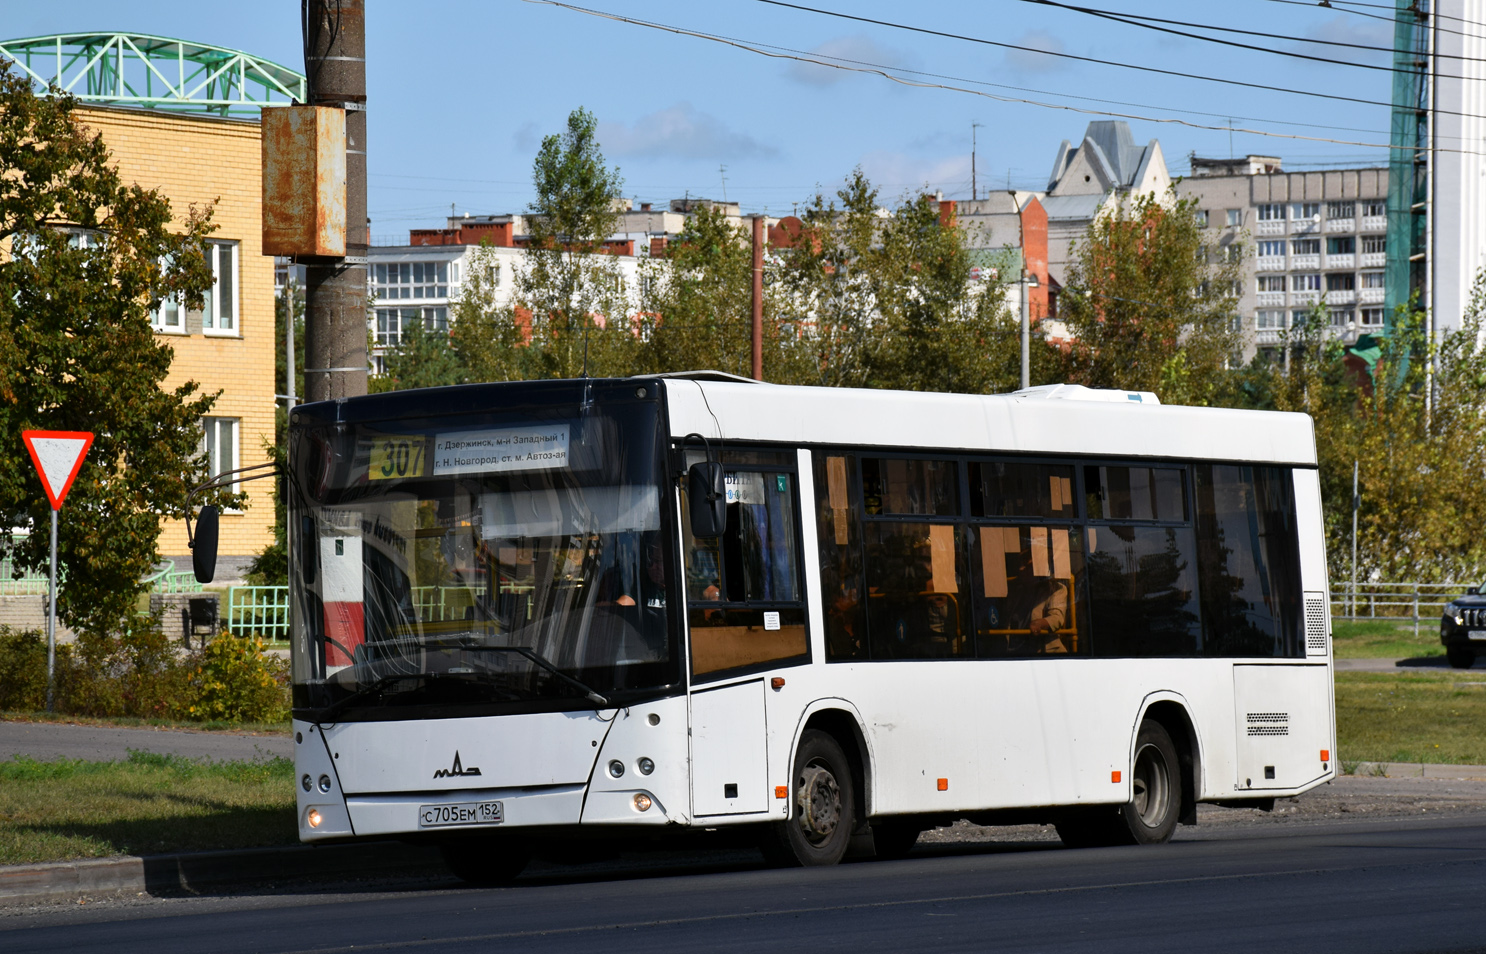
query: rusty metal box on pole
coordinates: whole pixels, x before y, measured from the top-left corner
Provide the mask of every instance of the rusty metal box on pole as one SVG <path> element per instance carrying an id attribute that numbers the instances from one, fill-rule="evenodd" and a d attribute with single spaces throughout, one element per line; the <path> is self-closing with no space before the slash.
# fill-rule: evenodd
<path id="1" fill-rule="evenodd" d="M 262 110 L 263 254 L 324 258 L 346 256 L 346 113 L 340 108 L 297 105 Z"/>

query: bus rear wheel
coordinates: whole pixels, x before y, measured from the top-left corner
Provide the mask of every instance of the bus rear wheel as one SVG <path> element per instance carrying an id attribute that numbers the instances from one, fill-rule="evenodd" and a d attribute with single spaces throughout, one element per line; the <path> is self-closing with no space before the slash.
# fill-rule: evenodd
<path id="1" fill-rule="evenodd" d="M 846 852 L 855 824 L 855 791 L 850 765 L 840 746 L 832 736 L 819 730 L 805 730 L 796 754 L 791 782 L 791 818 L 768 826 L 762 834 L 760 846 L 767 861 L 777 866 L 823 866 L 837 864 Z"/>
<path id="2" fill-rule="evenodd" d="M 524 839 L 508 838 L 477 838 L 466 841 L 449 842 L 439 846 L 445 865 L 454 876 L 469 884 L 485 886 L 505 884 L 515 879 L 526 867 L 532 856 L 531 848 Z"/>
<path id="3" fill-rule="evenodd" d="M 1172 837 L 1179 817 L 1182 798 L 1182 781 L 1176 749 L 1167 731 L 1157 722 L 1146 720 L 1141 723 L 1137 736 L 1131 775 L 1132 799 L 1119 807 L 1093 809 L 1068 816 L 1055 825 L 1061 838 L 1068 847 L 1088 847 L 1118 845 L 1166 843 Z"/>

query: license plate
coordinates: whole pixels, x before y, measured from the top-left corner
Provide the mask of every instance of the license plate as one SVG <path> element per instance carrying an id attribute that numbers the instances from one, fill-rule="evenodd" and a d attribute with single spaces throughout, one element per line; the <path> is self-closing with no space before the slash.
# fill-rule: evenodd
<path id="1" fill-rule="evenodd" d="M 486 801 L 445 804 L 425 805 L 419 808 L 419 828 L 426 828 L 452 826 L 485 825 L 501 824 L 503 820 L 503 807 L 501 801 Z"/>
<path id="2" fill-rule="evenodd" d="M 1468 639 L 1480 641 L 1486 641 L 1486 630 L 1472 630 L 1467 633 Z"/>

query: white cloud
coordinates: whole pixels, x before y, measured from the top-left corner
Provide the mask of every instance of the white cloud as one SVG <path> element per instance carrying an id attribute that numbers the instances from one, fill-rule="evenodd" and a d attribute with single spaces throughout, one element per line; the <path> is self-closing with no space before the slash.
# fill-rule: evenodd
<path id="1" fill-rule="evenodd" d="M 774 158 L 780 153 L 777 149 L 744 133 L 732 131 L 719 118 L 698 111 L 689 103 L 684 102 L 641 118 L 631 125 L 600 122 L 597 134 L 604 151 L 614 156 L 629 156 L 732 160 L 750 158 Z"/>
<path id="2" fill-rule="evenodd" d="M 1060 57 L 1047 55 L 1066 52 L 1066 48 L 1062 40 L 1047 31 L 1034 30 L 1025 34 L 1014 43 L 1022 49 L 1007 51 L 1005 58 L 1008 66 L 1026 72 L 1048 72 L 1064 68 L 1067 62 Z"/>
<path id="3" fill-rule="evenodd" d="M 809 51 L 825 59 L 833 58 L 883 66 L 910 66 L 909 58 L 895 50 L 881 46 L 865 35 L 858 34 L 833 39 L 819 45 Z M 785 71 L 789 78 L 808 85 L 828 87 L 857 75 L 850 71 L 795 61 Z"/>
<path id="4" fill-rule="evenodd" d="M 874 151 L 863 156 L 860 164 L 864 173 L 880 191 L 879 201 L 885 205 L 893 205 L 903 194 L 942 190 L 947 193 L 969 192 L 971 177 L 970 159 L 967 148 L 966 155 L 934 158 L 923 158 L 892 151 Z"/>

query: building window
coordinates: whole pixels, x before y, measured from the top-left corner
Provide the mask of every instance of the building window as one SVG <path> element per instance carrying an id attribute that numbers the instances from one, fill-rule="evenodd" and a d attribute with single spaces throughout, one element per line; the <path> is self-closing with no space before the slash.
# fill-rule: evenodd
<path id="1" fill-rule="evenodd" d="M 1319 291 L 1321 287 L 1321 278 L 1320 274 L 1312 273 L 1306 274 L 1298 274 L 1292 275 L 1292 291 Z"/>
<path id="2" fill-rule="evenodd" d="M 1336 236 L 1327 238 L 1327 255 L 1349 255 L 1355 253 L 1356 244 L 1354 236 Z"/>
<path id="3" fill-rule="evenodd" d="M 1309 238 L 1307 239 L 1298 239 L 1292 240 L 1291 247 L 1291 251 L 1293 255 L 1320 255 L 1320 239 Z"/>
<path id="4" fill-rule="evenodd" d="M 235 333 L 237 328 L 235 319 L 238 311 L 238 245 L 234 243 L 208 243 L 206 247 L 207 258 L 212 271 L 212 287 L 205 293 L 202 316 L 203 332 L 210 334 Z"/>
<path id="5" fill-rule="evenodd" d="M 1379 272 L 1366 272 L 1362 273 L 1362 287 L 1365 289 L 1385 288 L 1385 272 L 1377 271 Z"/>
<path id="6" fill-rule="evenodd" d="M 1372 235 L 1368 236 L 1363 236 L 1361 240 L 1363 254 L 1381 254 L 1386 253 L 1386 236 L 1382 235 Z"/>
<path id="7" fill-rule="evenodd" d="M 1285 242 L 1282 240 L 1258 241 L 1258 255 L 1261 258 L 1278 257 L 1283 257 L 1285 253 Z"/>
<path id="8" fill-rule="evenodd" d="M 1285 276 L 1281 275 L 1262 275 L 1257 278 L 1259 292 L 1285 292 Z"/>
<path id="9" fill-rule="evenodd" d="M 1320 208 L 1319 203 L 1311 202 L 1305 203 L 1295 203 L 1290 205 L 1290 218 L 1293 220 L 1312 220 L 1318 216 Z"/>
<path id="10" fill-rule="evenodd" d="M 1309 320 L 1311 313 L 1309 309 L 1297 309 L 1291 311 L 1291 327 L 1299 328 L 1305 326 Z"/>
<path id="11" fill-rule="evenodd" d="M 1332 327 L 1346 327 L 1353 323 L 1354 317 L 1354 311 L 1349 308 L 1332 308 L 1329 313 L 1329 321 Z"/>
<path id="12" fill-rule="evenodd" d="M 1343 273 L 1327 273 L 1326 278 L 1326 291 L 1354 291 L 1356 286 L 1356 274 L 1349 272 Z"/>
<path id="13" fill-rule="evenodd" d="M 204 417 L 202 421 L 203 433 L 201 452 L 206 458 L 210 477 L 216 477 L 238 468 L 239 452 L 238 442 L 239 430 L 239 419 L 220 417 Z M 236 493 L 237 487 L 235 480 L 229 490 Z"/>
<path id="14" fill-rule="evenodd" d="M 400 299 L 448 298 L 449 266 L 447 262 L 400 262 L 374 265 L 372 278 L 376 297 L 383 300 Z"/>
<path id="15" fill-rule="evenodd" d="M 151 325 L 155 330 L 168 333 L 181 333 L 185 331 L 183 323 L 184 309 L 179 295 L 165 297 L 151 315 Z M 167 256 L 161 260 L 162 270 L 167 270 L 172 263 L 172 259 Z"/>
<path id="16" fill-rule="evenodd" d="M 1363 215 L 1366 217 L 1380 217 L 1386 215 L 1386 204 L 1384 200 L 1370 200 L 1363 203 Z"/>
<path id="17" fill-rule="evenodd" d="M 1350 219 L 1355 217 L 1355 203 L 1350 201 L 1342 202 L 1329 202 L 1327 205 L 1327 219 Z"/>
<path id="18" fill-rule="evenodd" d="M 448 311 L 446 307 L 423 308 L 423 317 L 425 329 L 431 332 L 437 332 L 447 335 L 449 330 Z"/>
<path id="19" fill-rule="evenodd" d="M 1281 310 L 1258 310 L 1256 314 L 1256 330 L 1282 330 L 1285 326 L 1285 312 Z"/>
<path id="20" fill-rule="evenodd" d="M 1226 225 L 1229 227 L 1236 227 L 1241 225 L 1242 217 L 1242 209 L 1226 209 Z"/>
<path id="21" fill-rule="evenodd" d="M 488 281 L 492 287 L 500 287 L 502 279 L 502 268 L 501 264 L 497 262 L 487 266 L 486 272 Z"/>
<path id="22" fill-rule="evenodd" d="M 1195 215 L 1196 223 L 1199 228 L 1207 228 L 1210 224 L 1210 215 L 1209 210 L 1196 210 Z"/>
<path id="23" fill-rule="evenodd" d="M 1257 218 L 1261 221 L 1283 220 L 1284 216 L 1284 207 L 1280 204 L 1261 204 L 1257 206 Z"/>
<path id="24" fill-rule="evenodd" d="M 1361 320 L 1360 324 L 1365 327 L 1382 327 L 1384 314 L 1384 309 L 1379 307 L 1372 307 L 1361 309 Z"/>

